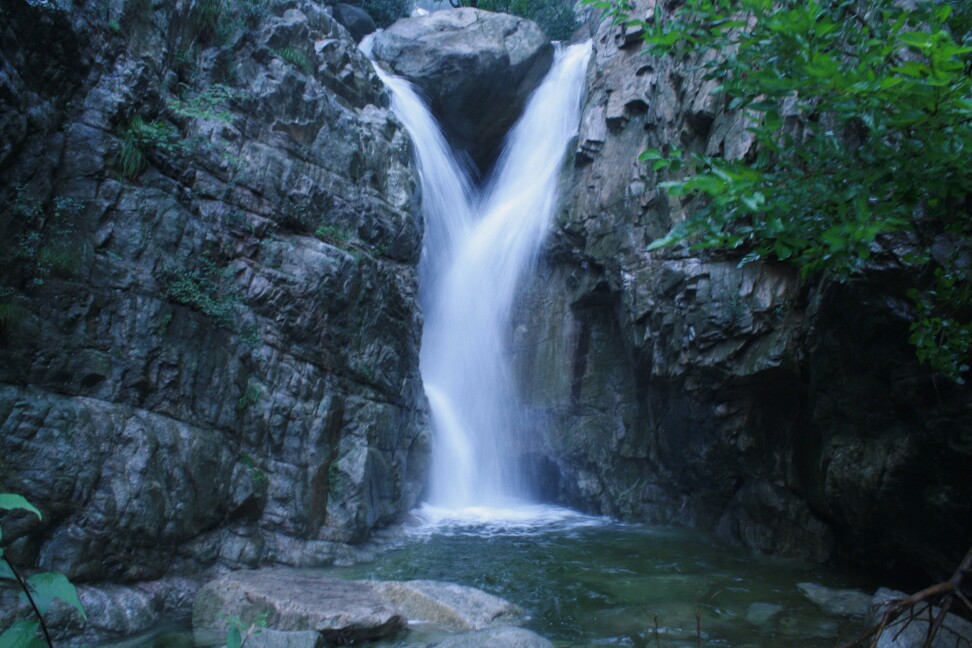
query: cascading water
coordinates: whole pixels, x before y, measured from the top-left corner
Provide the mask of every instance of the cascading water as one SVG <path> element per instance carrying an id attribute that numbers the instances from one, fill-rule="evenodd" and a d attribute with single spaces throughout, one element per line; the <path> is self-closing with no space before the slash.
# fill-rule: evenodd
<path id="1" fill-rule="evenodd" d="M 516 290 L 535 262 L 556 206 L 557 182 L 567 143 L 577 131 L 586 67 L 592 48 L 590 43 L 559 49 L 550 72 L 527 104 L 523 115 L 508 137 L 492 176 L 480 193 L 475 192 L 467 174 L 455 158 L 429 112 L 407 82 L 377 70 L 393 96 L 393 108 L 415 141 L 422 185 L 426 235 L 420 267 L 420 289 L 425 316 L 421 370 L 432 412 L 434 437 L 430 504 L 449 509 L 504 505 L 524 495 L 513 454 L 514 438 L 523 429 L 508 354 L 510 313 Z"/>

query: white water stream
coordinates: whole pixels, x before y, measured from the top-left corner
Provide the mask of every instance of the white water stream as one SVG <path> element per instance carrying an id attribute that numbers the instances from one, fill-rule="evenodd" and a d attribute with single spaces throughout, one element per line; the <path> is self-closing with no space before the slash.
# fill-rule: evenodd
<path id="1" fill-rule="evenodd" d="M 515 435 L 525 432 L 513 380 L 509 350 L 511 309 L 517 290 L 534 266 L 556 206 L 557 184 L 568 142 L 577 131 L 590 43 L 559 49 L 550 72 L 529 101 L 522 116 L 508 136 L 494 171 L 481 190 L 476 190 L 462 165 L 458 162 L 424 103 L 407 82 L 377 69 L 393 96 L 393 109 L 415 142 L 422 188 L 426 236 L 420 266 L 420 293 L 425 316 L 420 369 L 431 408 L 434 433 L 429 505 L 481 517 L 485 511 L 509 511 L 510 503 L 524 499 L 524 486 L 514 452 Z"/>

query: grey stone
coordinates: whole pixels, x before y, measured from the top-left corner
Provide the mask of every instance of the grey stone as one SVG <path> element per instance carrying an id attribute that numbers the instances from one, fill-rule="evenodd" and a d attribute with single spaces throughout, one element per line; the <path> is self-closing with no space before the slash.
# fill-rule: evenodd
<path id="1" fill-rule="evenodd" d="M 405 627 L 406 621 L 399 611 L 377 593 L 369 582 L 336 580 L 287 569 L 264 569 L 260 570 L 233 572 L 208 583 L 198 592 L 193 607 L 193 625 L 195 629 L 225 629 L 225 615 L 237 616 L 246 621 L 265 613 L 268 628 L 283 631 L 314 631 L 327 640 L 344 641 L 375 639 L 391 635 Z"/>
<path id="2" fill-rule="evenodd" d="M 409 621 L 420 621 L 435 624 L 455 631 L 478 630 L 499 625 L 513 625 L 523 621 L 523 612 L 516 606 L 500 598 L 471 587 L 434 581 L 406 581 L 402 582 L 374 582 L 375 589 L 393 603 Z"/>
<path id="3" fill-rule="evenodd" d="M 313 631 L 283 631 L 265 628 L 257 634 L 251 635 L 246 644 L 255 648 L 323 648 L 326 644 L 324 637 L 320 633 Z"/>
<path id="4" fill-rule="evenodd" d="M 781 614 L 784 610 L 783 606 L 777 604 L 761 603 L 754 603 L 749 606 L 745 617 L 746 621 L 754 625 L 760 626 L 768 622 Z"/>
<path id="5" fill-rule="evenodd" d="M 425 16 L 400 20 L 376 36 L 373 43 L 373 56 L 397 74 L 416 84 L 429 99 L 431 109 L 441 122 L 447 138 L 458 148 L 468 152 L 481 171 L 486 171 L 497 156 L 502 139 L 522 111 L 528 97 L 542 79 L 552 63 L 553 48 L 538 26 L 526 19 L 470 8 L 435 11 Z"/>
<path id="6" fill-rule="evenodd" d="M 878 637 L 876 648 L 919 648 L 925 644 L 929 628 L 927 607 L 922 612 L 906 622 L 902 619 L 891 625 Z M 972 622 L 950 613 L 946 615 L 942 628 L 931 644 L 932 648 L 958 648 L 972 644 Z M 869 626 L 880 623 L 885 610 L 885 604 L 889 601 L 908 597 L 905 593 L 882 587 L 874 594 L 866 622 Z M 942 609 L 933 606 L 931 612 L 935 618 Z"/>
<path id="7" fill-rule="evenodd" d="M 844 616 L 865 617 L 872 602 L 872 596 L 859 590 L 830 588 L 814 583 L 804 582 L 796 584 L 799 590 L 811 601 L 830 614 L 837 616 Z"/>
<path id="8" fill-rule="evenodd" d="M 498 627 L 460 634 L 432 644 L 436 648 L 552 648 L 553 644 L 543 637 L 531 631 L 516 627 Z"/>

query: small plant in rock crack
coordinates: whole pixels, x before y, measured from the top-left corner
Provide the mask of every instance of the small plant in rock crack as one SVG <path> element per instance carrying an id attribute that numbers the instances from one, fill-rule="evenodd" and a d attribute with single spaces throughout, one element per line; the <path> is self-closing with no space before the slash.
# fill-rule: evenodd
<path id="1" fill-rule="evenodd" d="M 129 179 L 134 179 L 148 167 L 148 156 L 151 151 L 155 150 L 170 156 L 183 152 L 183 147 L 179 131 L 176 126 L 166 121 L 161 120 L 145 121 L 139 114 L 132 118 L 121 132 L 122 143 L 116 159 L 122 174 Z"/>
<path id="2" fill-rule="evenodd" d="M 0 646 L 22 648 L 54 647 L 44 616 L 55 600 L 60 600 L 75 608 L 86 621 L 86 615 L 75 588 L 63 574 L 55 572 L 37 573 L 25 578 L 21 574 L 4 554 L 3 548 L 0 546 L 0 579 L 14 580 L 21 589 L 21 598 L 29 604 L 34 618 L 19 620 L 0 634 Z M 22 496 L 10 493 L 0 493 L 0 510 L 11 511 L 24 511 L 34 515 L 40 520 L 42 516 L 39 510 L 33 506 Z"/>
<path id="3" fill-rule="evenodd" d="M 313 71 L 309 60 L 304 53 L 295 48 L 289 47 L 278 50 L 273 50 L 273 54 L 278 57 L 296 67 L 308 75 Z"/>
<path id="4" fill-rule="evenodd" d="M 42 285 L 49 276 L 72 277 L 80 270 L 83 255 L 76 238 L 76 223 L 82 212 L 82 204 L 71 198 L 57 197 L 45 207 L 41 202 L 28 198 L 23 189 L 18 188 L 9 210 L 23 233 L 19 236 L 12 257 L 19 265 L 20 272 L 29 279 L 32 285 Z"/>
<path id="5" fill-rule="evenodd" d="M 207 316 L 220 326 L 232 331 L 236 331 L 236 308 L 240 299 L 236 293 L 223 287 L 221 283 L 223 272 L 209 259 L 203 258 L 195 268 L 170 268 L 163 271 L 160 278 L 165 294 L 171 301 L 191 308 Z"/>
<path id="6" fill-rule="evenodd" d="M 228 626 L 226 642 L 227 648 L 242 648 L 252 636 L 260 635 L 262 630 L 267 624 L 267 613 L 260 613 L 252 623 L 243 622 L 240 616 L 225 616 Z"/>

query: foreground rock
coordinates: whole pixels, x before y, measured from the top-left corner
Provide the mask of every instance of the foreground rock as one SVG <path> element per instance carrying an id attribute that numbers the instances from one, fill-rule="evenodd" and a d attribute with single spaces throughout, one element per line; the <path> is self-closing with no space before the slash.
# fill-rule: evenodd
<path id="1" fill-rule="evenodd" d="M 193 626 L 198 633 L 225 633 L 227 616 L 236 616 L 248 623 L 265 614 L 267 626 L 277 632 L 316 632 L 323 640 L 344 642 L 392 636 L 411 623 L 429 624 L 446 632 L 474 632 L 460 636 L 473 643 L 460 643 L 455 646 L 502 645 L 503 638 L 535 642 L 509 644 L 519 646 L 546 646 L 540 637 L 510 627 L 524 620 L 522 610 L 504 600 L 471 587 L 432 581 L 383 582 L 371 581 L 348 581 L 287 569 L 265 569 L 230 573 L 206 584 L 198 593 L 193 608 Z M 288 640 L 303 645 L 314 638 L 303 635 L 275 636 L 274 641 Z"/>
<path id="2" fill-rule="evenodd" d="M 522 18 L 470 8 L 434 12 L 426 16 L 400 20 L 374 38 L 373 56 L 419 87 L 430 100 L 432 111 L 441 122 L 448 139 L 458 148 L 468 152 L 481 171 L 485 171 L 494 161 L 503 138 L 522 111 L 526 101 L 551 66 L 553 47 L 536 24 Z"/>
<path id="3" fill-rule="evenodd" d="M 903 619 L 886 629 L 877 641 L 876 648 L 918 648 L 924 646 L 929 628 L 927 609 L 918 609 L 919 614 L 906 624 Z M 931 644 L 931 648 L 959 648 L 972 644 L 972 623 L 954 614 L 947 614 L 941 630 Z M 907 598 L 907 594 L 881 587 L 875 594 L 871 602 L 871 608 L 867 618 L 868 627 L 880 623 L 888 602 L 898 599 Z M 941 608 L 935 607 L 931 609 L 933 618 L 939 614 Z"/>
<path id="4" fill-rule="evenodd" d="M 862 617 L 866 615 L 872 603 L 872 596 L 859 590 L 847 589 L 833 589 L 815 583 L 803 582 L 797 585 L 798 589 L 811 601 L 830 614 L 837 616 L 853 616 Z"/>
<path id="5" fill-rule="evenodd" d="M 315 631 L 330 641 L 347 641 L 388 637 L 406 626 L 406 618 L 367 581 L 349 581 L 316 577 L 290 570 L 272 570 L 236 571 L 207 584 L 198 592 L 193 608 L 193 628 L 226 629 L 225 616 L 237 616 L 246 622 L 252 622 L 265 613 L 268 628 L 285 631 Z"/>
<path id="6" fill-rule="evenodd" d="M 499 625 L 508 625 L 522 621 L 523 613 L 519 608 L 500 598 L 471 587 L 433 581 L 409 581 L 405 582 L 374 582 L 375 589 L 395 604 L 409 620 L 418 620 L 458 631 L 477 630 Z"/>

